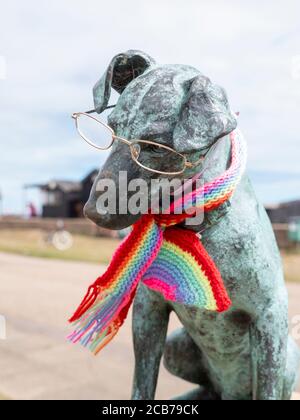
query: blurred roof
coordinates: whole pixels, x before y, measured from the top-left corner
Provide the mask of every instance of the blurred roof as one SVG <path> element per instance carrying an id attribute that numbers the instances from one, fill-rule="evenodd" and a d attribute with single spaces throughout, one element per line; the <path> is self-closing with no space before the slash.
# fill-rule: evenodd
<path id="1" fill-rule="evenodd" d="M 26 185 L 23 187 L 27 189 L 32 188 L 38 188 L 44 191 L 47 191 L 60 190 L 66 193 L 74 192 L 78 192 L 82 190 L 82 186 L 81 182 L 68 181 L 62 180 L 53 180 L 49 182 L 44 184 L 36 184 Z"/>
<path id="2" fill-rule="evenodd" d="M 269 210 L 275 210 L 287 207 L 295 206 L 299 206 L 300 208 L 300 200 L 292 200 L 294 201 L 281 202 L 283 203 L 267 204 L 266 203 L 265 208 Z"/>
<path id="3" fill-rule="evenodd" d="M 91 171 L 84 177 L 82 181 L 59 180 L 52 180 L 47 183 L 41 184 L 28 184 L 24 185 L 24 188 L 27 189 L 37 188 L 42 190 L 45 191 L 51 191 L 59 189 L 60 190 L 66 193 L 74 192 L 78 192 L 82 190 L 82 184 L 87 182 L 91 182 L 93 183 L 98 173 L 98 170 L 95 170 Z"/>

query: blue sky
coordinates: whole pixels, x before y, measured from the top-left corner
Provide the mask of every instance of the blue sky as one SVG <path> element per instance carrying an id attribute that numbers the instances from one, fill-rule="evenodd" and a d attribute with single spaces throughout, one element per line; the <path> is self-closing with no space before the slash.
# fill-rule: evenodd
<path id="1" fill-rule="evenodd" d="M 299 136 L 300 106 L 300 4 L 298 0 L 255 0 L 248 2 L 233 0 L 187 0 L 161 0 L 141 1 L 135 0 L 104 2 L 94 0 L 26 1 L 11 0 L 1 4 L 0 29 L 0 66 L 7 62 L 7 77 L 2 81 L 0 67 L 0 139 L 1 143 L 0 162 L 0 188 L 3 195 L 5 212 L 21 213 L 24 206 L 23 184 L 47 181 L 52 178 L 81 179 L 90 169 L 101 166 L 104 157 L 88 147 L 77 138 L 69 115 L 74 111 L 92 107 L 92 88 L 114 55 L 128 49 L 141 49 L 153 56 L 159 63 L 178 63 L 191 64 L 226 88 L 233 109 L 241 112 L 240 125 L 249 143 L 249 170 L 260 198 L 267 203 L 300 198 Z"/>

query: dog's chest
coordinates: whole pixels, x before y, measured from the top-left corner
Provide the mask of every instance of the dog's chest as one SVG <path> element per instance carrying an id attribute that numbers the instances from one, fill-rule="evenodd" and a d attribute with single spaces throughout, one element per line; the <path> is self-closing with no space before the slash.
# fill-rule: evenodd
<path id="1" fill-rule="evenodd" d="M 252 321 L 250 315 L 243 311 L 232 309 L 225 313 L 221 314 L 214 312 L 174 304 L 174 309 L 183 325 L 199 347 L 205 349 L 206 353 L 218 354 L 218 357 L 223 354 L 227 357 L 235 357 L 235 355 L 245 351 L 249 344 L 249 329 Z"/>

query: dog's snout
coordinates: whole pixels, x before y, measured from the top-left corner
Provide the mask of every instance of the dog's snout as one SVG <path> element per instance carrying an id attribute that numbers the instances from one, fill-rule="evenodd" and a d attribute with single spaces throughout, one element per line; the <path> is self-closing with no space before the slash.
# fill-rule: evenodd
<path id="1" fill-rule="evenodd" d="M 84 216 L 92 221 L 96 223 L 98 223 L 98 216 L 95 203 L 93 203 L 89 200 L 85 205 L 84 210 Z"/>
<path id="2" fill-rule="evenodd" d="M 111 217 L 108 211 L 104 209 L 100 211 L 97 207 L 97 202 L 92 199 L 90 199 L 86 204 L 84 208 L 84 216 L 96 224 L 100 227 L 107 228 L 111 228 Z"/>
<path id="3" fill-rule="evenodd" d="M 130 226 L 136 222 L 140 216 L 138 215 L 133 216 L 131 215 L 110 214 L 109 210 L 97 208 L 97 203 L 91 198 L 86 204 L 84 208 L 84 213 L 85 217 L 94 222 L 97 226 L 105 229 L 114 230 L 121 230 Z"/>

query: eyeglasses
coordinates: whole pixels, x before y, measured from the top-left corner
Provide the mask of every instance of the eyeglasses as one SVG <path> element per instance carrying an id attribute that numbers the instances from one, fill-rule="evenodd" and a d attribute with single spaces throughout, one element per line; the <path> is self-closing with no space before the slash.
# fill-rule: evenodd
<path id="1" fill-rule="evenodd" d="M 84 141 L 94 148 L 103 151 L 110 149 L 115 142 L 119 141 L 125 144 L 129 147 L 131 153 L 131 157 L 136 164 L 142 168 L 153 173 L 172 176 L 181 175 L 188 169 L 196 168 L 204 159 L 202 156 L 197 162 L 193 163 L 189 162 L 186 156 L 165 145 L 160 144 L 152 141 L 136 139 L 134 140 L 128 140 L 122 137 L 117 136 L 112 128 L 97 118 L 91 115 L 94 111 L 87 112 L 76 112 L 71 116 L 75 121 L 76 128 L 79 134 Z M 172 171 L 167 170 L 172 166 Z"/>

